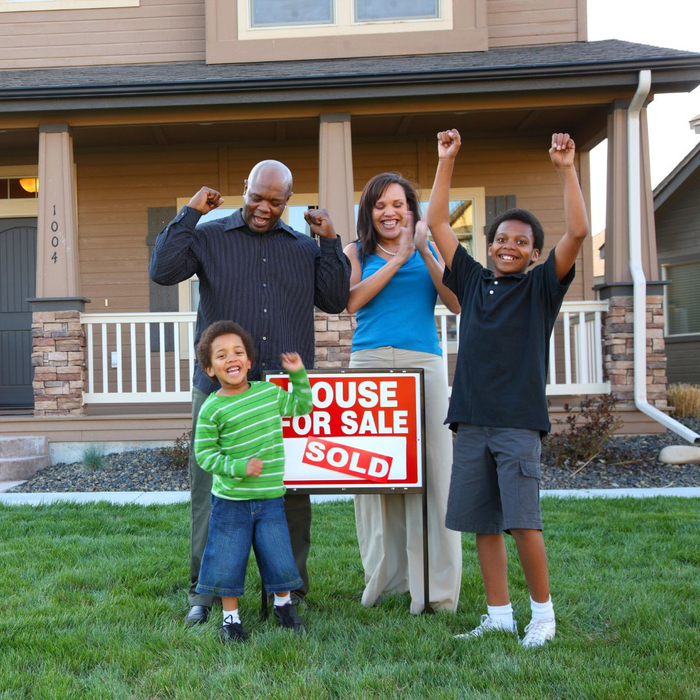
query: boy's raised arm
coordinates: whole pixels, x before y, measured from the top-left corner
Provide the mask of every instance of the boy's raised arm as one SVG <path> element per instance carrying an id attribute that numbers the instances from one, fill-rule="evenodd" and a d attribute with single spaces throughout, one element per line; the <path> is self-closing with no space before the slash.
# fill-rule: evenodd
<path id="1" fill-rule="evenodd" d="M 555 247 L 555 268 L 558 279 L 562 280 L 572 268 L 580 250 L 581 246 L 589 231 L 588 218 L 583 197 L 575 168 L 575 143 L 567 133 L 554 133 L 552 137 L 551 147 L 549 151 L 550 157 L 559 175 L 562 184 L 564 199 L 566 230 L 564 235 Z"/>
<path id="2" fill-rule="evenodd" d="M 454 254 L 459 244 L 458 240 L 451 228 L 449 221 L 449 192 L 455 159 L 461 145 L 461 137 L 456 129 L 445 131 L 437 134 L 439 160 L 426 218 L 426 222 L 431 231 L 434 240 L 447 267 L 451 269 Z"/>

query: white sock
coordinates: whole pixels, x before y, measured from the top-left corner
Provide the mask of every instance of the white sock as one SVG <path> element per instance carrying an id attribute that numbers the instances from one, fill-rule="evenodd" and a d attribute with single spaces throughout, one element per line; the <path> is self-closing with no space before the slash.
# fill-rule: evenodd
<path id="1" fill-rule="evenodd" d="M 513 628 L 513 610 L 510 601 L 508 604 L 500 606 L 495 606 L 487 605 L 488 615 L 499 625 L 509 630 Z"/>
<path id="2" fill-rule="evenodd" d="M 283 596 L 277 595 L 279 594 L 274 593 L 274 606 L 280 607 L 285 605 L 291 601 L 291 596 L 289 592 Z"/>
<path id="3" fill-rule="evenodd" d="M 530 598 L 532 615 L 532 621 L 535 622 L 547 620 L 548 621 L 552 621 L 555 619 L 551 595 L 546 603 L 539 603 Z"/>
<path id="4" fill-rule="evenodd" d="M 240 623 L 240 619 L 238 609 L 230 611 L 223 610 L 223 625 L 233 624 L 236 623 Z"/>

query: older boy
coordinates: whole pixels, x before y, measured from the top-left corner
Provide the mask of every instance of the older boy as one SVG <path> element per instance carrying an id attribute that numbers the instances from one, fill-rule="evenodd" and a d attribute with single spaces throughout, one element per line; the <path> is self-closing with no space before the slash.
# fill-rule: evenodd
<path id="1" fill-rule="evenodd" d="M 493 264 L 493 273 L 476 262 L 459 243 L 449 224 L 449 190 L 455 159 L 461 144 L 459 132 L 451 130 L 438 134 L 439 163 L 426 218 L 446 265 L 445 284 L 456 293 L 462 308 L 459 351 L 451 401 L 446 422 L 457 432 L 446 520 L 447 528 L 475 533 L 477 552 L 487 599 L 487 612 L 476 629 L 458 637 L 479 637 L 488 632 L 502 630 L 517 633 L 508 588 L 504 531 L 513 535 L 531 598 L 532 621 L 526 626 L 522 646 L 535 648 L 554 638 L 556 627 L 550 594 L 546 553 L 542 533 L 539 490 L 541 436 L 551 430 L 545 394 L 549 339 L 564 296 L 574 276 L 574 262 L 588 231 L 588 219 L 574 164 L 575 144 L 568 134 L 553 134 L 549 153 L 563 186 L 566 232 L 543 264 L 526 273 L 529 266 L 539 259 L 545 239 L 541 224 L 529 211 L 512 209 L 496 218 L 488 231 L 488 254 Z"/>

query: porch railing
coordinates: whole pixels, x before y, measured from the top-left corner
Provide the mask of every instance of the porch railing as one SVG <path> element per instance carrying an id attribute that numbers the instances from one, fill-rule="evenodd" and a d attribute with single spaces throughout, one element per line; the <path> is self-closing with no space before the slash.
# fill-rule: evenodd
<path id="1" fill-rule="evenodd" d="M 608 310 L 608 301 L 572 301 L 563 303 L 549 343 L 550 358 L 546 392 L 548 396 L 566 395 L 603 394 L 610 393 L 610 383 L 603 379 L 602 314 Z M 443 367 L 451 391 L 451 380 L 458 347 L 459 318 L 442 305 L 435 308 L 442 351 Z"/>
<path id="2" fill-rule="evenodd" d="M 83 314 L 81 320 L 86 329 L 87 351 L 88 391 L 84 393 L 84 402 L 90 404 L 139 403 L 171 403 L 191 401 L 191 379 L 196 359 L 192 350 L 196 313 L 135 313 Z M 564 302 L 550 341 L 550 368 L 547 386 L 547 395 L 601 394 L 610 392 L 609 382 L 603 382 L 602 314 L 607 310 L 607 302 Z M 457 352 L 459 317 L 440 305 L 436 310 L 436 320 L 443 350 L 443 367 L 450 386 Z"/>

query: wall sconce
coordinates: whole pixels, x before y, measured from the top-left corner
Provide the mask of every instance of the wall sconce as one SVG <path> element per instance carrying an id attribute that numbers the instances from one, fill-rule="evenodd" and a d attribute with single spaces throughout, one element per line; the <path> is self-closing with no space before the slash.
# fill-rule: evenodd
<path id="1" fill-rule="evenodd" d="M 39 189 L 39 181 L 37 177 L 32 177 L 28 178 L 23 178 L 19 179 L 19 184 L 26 192 L 31 193 L 37 193 Z"/>

